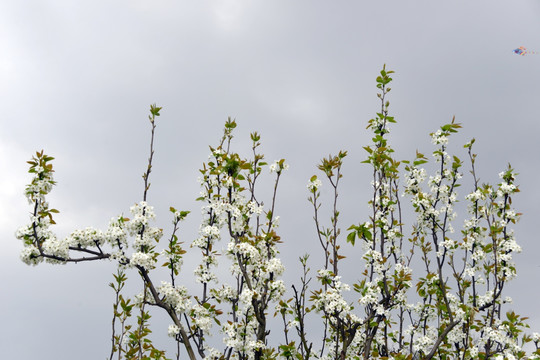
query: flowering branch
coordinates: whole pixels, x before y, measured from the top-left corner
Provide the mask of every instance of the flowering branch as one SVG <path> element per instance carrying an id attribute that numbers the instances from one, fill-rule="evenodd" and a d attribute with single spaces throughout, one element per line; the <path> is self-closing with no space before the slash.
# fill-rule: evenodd
<path id="1" fill-rule="evenodd" d="M 198 235 L 189 246 L 201 257 L 193 273 L 199 289 L 193 294 L 182 284 L 183 258 L 187 252 L 178 236 L 180 223 L 190 212 L 169 207 L 173 216 L 171 233 L 163 249 L 158 249 L 164 231 L 151 225 L 155 218 L 154 208 L 147 202 L 154 151 L 156 120 L 161 109 L 154 104 L 150 108 L 151 135 L 148 162 L 143 176 L 144 188 L 142 201 L 130 207 L 131 219 L 121 216 L 112 218 L 106 230 L 87 228 L 73 231 L 66 239 L 59 239 L 51 229 L 57 210 L 49 206 L 46 197 L 54 186 L 52 158 L 40 151 L 29 161 L 32 180 L 24 192 L 32 208 L 29 224 L 20 228 L 15 235 L 23 244 L 20 260 L 32 266 L 44 262 L 59 264 L 104 260 L 115 261 L 119 267 L 110 286 L 114 292 L 110 359 L 165 359 L 165 352 L 154 347 L 150 338 L 150 310 L 164 311 L 171 320 L 167 333 L 175 342 L 178 360 L 181 346 L 190 360 L 201 358 L 213 360 L 320 359 L 540 359 L 540 334 L 525 335 L 527 318 L 505 309 L 512 299 L 504 295 L 508 282 L 517 276 L 512 255 L 521 251 L 512 229 L 521 215 L 513 207 L 513 196 L 520 190 L 515 181 L 517 175 L 510 165 L 500 174 L 498 185 L 480 184 L 476 172 L 476 154 L 472 153 L 473 140 L 465 145 L 471 165 L 472 191 L 465 195 L 467 217 L 460 226 L 456 224 L 462 161 L 449 153 L 449 138 L 462 127 L 454 119 L 429 135 L 434 146 L 432 175 L 423 167 L 429 159 L 418 151 L 413 161 L 397 161 L 390 143 L 390 129 L 396 121 L 390 114 L 388 96 L 393 73 L 384 66 L 376 80 L 381 107 L 367 127 L 372 134 L 372 144 L 364 147 L 372 174 L 369 218 L 349 227 L 345 242 L 362 249 L 345 251 L 339 221 L 338 195 L 346 151 L 323 158 L 317 168 L 325 175 L 320 178 L 330 185 L 329 222 L 326 226 L 321 216 L 323 182 L 314 174 L 308 183 L 309 200 L 313 207 L 316 236 L 323 253 L 323 260 L 317 273 L 318 287 L 313 291 L 307 254 L 299 259 L 302 269 L 300 284 L 291 286 L 291 297 L 285 299 L 284 267 L 279 257 L 279 218 L 276 214 L 280 178 L 288 166 L 283 158 L 268 165 L 260 151 L 261 136 L 255 132 L 251 134 L 251 159 L 245 159 L 233 150 L 232 142 L 236 121 L 230 118 L 226 121 L 222 136 L 200 171 L 202 217 Z M 123 294 L 128 271 L 134 271 L 142 281 L 142 292 L 130 299 Z M 259 181 L 266 167 L 272 177 L 269 202 L 265 205 L 259 193 Z M 271 312 L 282 317 L 284 344 L 271 335 Z M 407 196 L 416 219 L 407 237 L 402 213 L 407 209 L 402 196 Z M 352 258 L 359 270 L 350 286 L 342 266 Z M 167 281 L 155 282 L 155 268 L 160 264 L 167 269 Z M 527 356 L 523 346 L 531 341 L 536 349 Z M 135 306 L 139 309 L 136 323 L 129 324 Z M 222 333 L 223 347 L 219 347 L 213 337 Z M 318 328 L 311 326 L 314 316 L 321 318 Z"/>

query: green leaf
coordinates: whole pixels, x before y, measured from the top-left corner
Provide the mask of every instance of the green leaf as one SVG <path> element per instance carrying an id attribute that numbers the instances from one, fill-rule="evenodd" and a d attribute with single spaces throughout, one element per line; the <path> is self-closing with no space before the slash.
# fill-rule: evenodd
<path id="1" fill-rule="evenodd" d="M 352 231 L 354 232 L 349 233 L 347 236 L 347 242 L 351 243 L 354 247 L 355 243 L 356 235 L 356 232 Z"/>

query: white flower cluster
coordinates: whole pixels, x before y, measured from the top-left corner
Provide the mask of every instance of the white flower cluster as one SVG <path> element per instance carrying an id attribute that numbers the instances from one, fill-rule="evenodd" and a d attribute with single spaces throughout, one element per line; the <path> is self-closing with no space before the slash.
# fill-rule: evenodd
<path id="1" fill-rule="evenodd" d="M 194 271 L 195 278 L 196 282 L 203 284 L 213 282 L 217 282 L 217 275 L 211 271 L 211 266 L 217 266 L 217 257 L 214 255 L 210 255 L 208 256 L 204 255 L 204 262 L 200 263 Z"/>
<path id="2" fill-rule="evenodd" d="M 227 284 L 223 284 L 219 289 L 214 288 L 210 289 L 210 291 L 211 295 L 215 297 L 218 301 L 219 302 L 231 302 L 235 300 L 236 298 L 236 292 L 231 286 Z"/>
<path id="3" fill-rule="evenodd" d="M 126 219 L 123 218 L 123 216 L 118 216 L 110 220 L 109 225 L 105 233 L 105 240 L 109 243 L 114 247 L 122 247 L 126 248 L 129 246 L 127 241 L 128 235 L 126 227 Z"/>
<path id="4" fill-rule="evenodd" d="M 475 202 L 481 200 L 485 200 L 486 198 L 486 196 L 484 192 L 483 192 L 479 189 L 478 189 L 473 192 L 465 196 L 466 199 L 472 202 Z"/>
<path id="5" fill-rule="evenodd" d="M 68 236 L 66 240 L 70 246 L 91 247 L 98 245 L 102 245 L 106 242 L 106 237 L 104 233 L 100 230 L 89 227 L 82 230 L 75 230 Z"/>
<path id="6" fill-rule="evenodd" d="M 155 305 L 156 303 L 155 299 L 154 299 L 152 294 L 151 291 L 147 290 L 143 290 L 143 291 L 133 296 L 133 304 L 138 307 L 140 307 L 144 304 L 146 304 Z"/>
<path id="7" fill-rule="evenodd" d="M 15 235 L 17 239 L 23 240 L 24 246 L 21 252 L 20 257 L 23 262 L 29 265 L 36 265 L 42 262 L 43 258 L 38 255 L 40 255 L 40 251 L 37 246 L 38 240 L 41 245 L 41 250 L 45 252 L 47 250 L 54 252 L 47 255 L 63 257 L 66 253 L 66 244 L 63 244 L 57 239 L 55 234 L 49 229 L 50 223 L 48 217 L 44 217 L 40 218 L 31 216 L 32 223 L 17 230 Z M 61 261 L 51 259 L 47 259 L 48 262 L 55 263 L 61 263 Z M 45 246 L 48 241 L 52 241 L 52 244 Z"/>
<path id="8" fill-rule="evenodd" d="M 311 192 L 315 192 L 322 187 L 322 183 L 321 180 L 315 177 L 314 179 L 309 181 L 307 185 L 308 190 Z"/>
<path id="9" fill-rule="evenodd" d="M 139 266 L 147 270 L 151 270 L 151 269 L 155 268 L 156 258 L 150 253 L 139 252 L 135 252 L 131 255 L 130 264 L 132 266 Z"/>
<path id="10" fill-rule="evenodd" d="M 217 226 L 213 225 L 206 225 L 201 231 L 201 233 L 205 238 L 210 237 L 219 238 L 220 236 L 220 230 Z"/>
<path id="11" fill-rule="evenodd" d="M 191 310 L 192 311 L 191 315 L 194 320 L 195 325 L 206 334 L 210 336 L 210 331 L 212 327 L 213 319 L 213 314 L 208 310 L 210 309 L 198 304 L 194 304 Z"/>
<path id="12" fill-rule="evenodd" d="M 231 255 L 234 259 L 236 256 L 240 256 L 244 259 L 248 259 L 254 264 L 258 264 L 261 260 L 260 256 L 259 251 L 256 247 L 246 242 L 236 243 L 232 241 L 227 244 L 227 253 Z"/>
<path id="13" fill-rule="evenodd" d="M 34 169 L 34 176 L 31 183 L 26 186 L 25 190 L 25 194 L 29 203 L 33 205 L 37 201 L 41 205 L 45 205 L 46 209 L 48 204 L 47 204 L 45 200 L 45 196 L 51 191 L 53 186 L 55 183 L 53 176 L 53 172 L 45 169 L 41 166 L 36 166 Z"/>
<path id="14" fill-rule="evenodd" d="M 267 248 L 265 242 L 261 241 L 256 244 L 256 246 L 244 242 L 238 243 L 231 241 L 228 245 L 228 254 L 233 262 L 231 269 L 231 273 L 235 275 L 243 275 L 247 274 L 253 277 L 252 282 L 253 290 L 245 289 L 240 296 L 246 306 L 242 311 L 248 311 L 251 305 L 251 296 L 258 293 L 269 292 L 269 299 L 278 301 L 286 290 L 284 282 L 276 278 L 282 275 L 285 269 L 281 261 L 277 256 L 277 251 L 274 246 Z M 237 260 L 241 258 L 241 265 Z"/>
<path id="15" fill-rule="evenodd" d="M 269 169 L 271 173 L 276 172 L 276 173 L 280 173 L 284 170 L 288 170 L 289 169 L 289 165 L 282 160 L 277 160 L 269 166 Z"/>
<path id="16" fill-rule="evenodd" d="M 497 195 L 500 197 L 505 194 L 510 194 L 516 192 L 517 188 L 514 184 L 509 182 L 508 179 L 514 179 L 517 174 L 513 173 L 510 169 L 509 171 L 499 173 L 499 179 L 500 177 L 503 181 L 499 186 L 499 191 Z"/>
<path id="17" fill-rule="evenodd" d="M 350 289 L 349 285 L 341 282 L 339 276 L 335 276 L 331 274 L 325 269 L 321 269 L 319 272 L 319 277 L 331 278 L 331 284 L 327 289 L 319 295 L 315 301 L 315 307 L 318 311 L 322 311 L 333 316 L 337 316 L 340 318 L 345 319 L 351 316 L 351 305 L 344 299 L 343 294 L 344 291 L 349 291 Z"/>
<path id="18" fill-rule="evenodd" d="M 205 346 L 205 349 L 207 353 L 206 359 L 211 360 L 219 360 L 223 358 L 223 354 L 217 349 L 213 348 L 209 346 Z"/>
<path id="19" fill-rule="evenodd" d="M 386 262 L 386 259 L 384 259 L 380 252 L 369 247 L 364 253 L 363 257 L 366 261 L 366 267 L 374 266 L 374 273 L 380 275 L 381 275 L 389 269 L 390 263 Z"/>
<path id="20" fill-rule="evenodd" d="M 38 248 L 36 246 L 32 245 L 25 245 L 21 251 L 20 255 L 20 259 L 25 263 L 28 265 L 34 265 L 34 266 L 40 263 L 43 259 L 44 258 L 39 257 L 40 253 Z"/>
<path id="21" fill-rule="evenodd" d="M 217 280 L 216 274 L 212 272 L 212 268 L 216 267 L 218 264 L 216 253 L 210 251 L 221 238 L 221 229 L 226 223 L 227 210 L 231 207 L 220 197 L 212 197 L 212 191 L 205 190 L 203 195 L 209 203 L 201 209 L 204 217 L 199 229 L 199 237 L 192 242 L 191 246 L 200 249 L 203 255 L 200 263 L 194 271 L 196 281 L 202 284 Z M 206 185 L 210 187 L 216 186 L 216 193 L 218 193 L 220 184 L 216 177 L 206 177 Z"/>
<path id="22" fill-rule="evenodd" d="M 508 336 L 509 332 L 507 325 L 503 324 L 498 324 L 494 327 L 487 327 L 483 329 L 484 335 L 480 340 L 478 346 L 484 346 L 488 341 L 492 341 L 499 345 L 500 348 L 504 350 L 503 354 L 500 354 L 502 359 L 516 359 L 513 354 L 518 352 L 522 349 L 513 337 Z"/>
<path id="23" fill-rule="evenodd" d="M 62 240 L 57 240 L 56 236 L 52 236 L 42 243 L 42 249 L 44 253 L 50 255 L 64 259 L 69 259 L 69 246 L 67 242 Z M 63 264 L 65 262 L 61 260 L 51 259 L 47 259 L 48 262 L 55 263 Z"/>
<path id="24" fill-rule="evenodd" d="M 31 171 L 34 175 L 31 183 L 26 186 L 25 191 L 25 195 L 29 203 L 34 206 L 34 212 L 30 217 L 30 224 L 19 228 L 15 234 L 16 238 L 22 240 L 24 245 L 20 255 L 21 260 L 28 265 L 36 265 L 43 261 L 42 253 L 54 257 L 52 258 L 47 258 L 47 262 L 54 263 L 64 263 L 63 259 L 67 259 L 69 255 L 69 246 L 66 241 L 58 240 L 56 236 L 50 229 L 52 218 L 50 213 L 56 210 L 49 210 L 49 205 L 46 199 L 46 195 L 51 191 L 54 183 L 52 167 L 46 169 L 42 164 L 46 163 L 47 156 L 40 153 L 34 161 Z"/>
<path id="25" fill-rule="evenodd" d="M 255 354 L 257 350 L 261 350 L 266 348 L 266 345 L 260 341 L 251 339 L 251 334 L 255 334 L 257 329 L 257 323 L 255 319 L 253 319 L 247 323 L 239 322 L 229 322 L 223 326 L 223 331 L 225 335 L 223 341 L 226 346 L 232 349 L 236 352 L 242 353 L 244 359 L 245 358 L 251 360 L 255 359 Z"/>
<path id="26" fill-rule="evenodd" d="M 160 295 L 163 296 L 163 301 L 175 309 L 176 312 L 180 314 L 185 313 L 189 311 L 191 307 L 191 302 L 190 297 L 186 288 L 182 286 L 174 286 L 170 283 L 162 281 L 160 286 L 157 289 Z"/>
<path id="27" fill-rule="evenodd" d="M 432 328 L 430 328 L 427 334 L 423 336 L 417 337 L 414 339 L 413 346 L 413 350 L 416 352 L 430 353 L 429 352 L 434 344 L 437 337 L 437 336 L 435 332 Z"/>
<path id="28" fill-rule="evenodd" d="M 284 273 L 285 269 L 285 268 L 280 259 L 275 257 L 271 258 L 265 263 L 263 267 L 264 267 L 267 273 L 272 273 L 278 276 L 280 276 Z"/>
<path id="29" fill-rule="evenodd" d="M 440 129 L 435 132 L 431 134 L 431 136 L 432 144 L 437 145 L 447 145 L 448 143 L 448 138 L 444 132 Z"/>
<path id="30" fill-rule="evenodd" d="M 132 246 L 134 251 L 131 255 L 129 262 L 130 266 L 139 266 L 147 270 L 154 269 L 157 261 L 158 253 L 154 252 L 155 244 L 159 241 L 163 234 L 161 229 L 149 225 L 155 218 L 154 208 L 142 200 L 140 203 L 133 205 L 130 209 L 133 218 L 126 225 L 126 230 L 130 235 L 135 237 Z M 116 225 L 113 221 L 113 229 Z M 116 232 L 120 233 L 116 228 Z"/>
<path id="31" fill-rule="evenodd" d="M 170 324 L 168 328 L 168 336 L 171 337 L 176 338 L 176 336 L 180 334 L 180 329 L 177 325 L 173 324 Z"/>
<path id="32" fill-rule="evenodd" d="M 254 201 L 249 201 L 247 204 L 248 210 L 250 215 L 252 214 L 256 215 L 260 215 L 263 213 L 264 209 L 264 208 L 262 205 L 258 204 Z"/>
<path id="33" fill-rule="evenodd" d="M 422 168 L 412 167 L 410 171 L 407 173 L 406 178 L 405 191 L 404 195 L 407 194 L 414 195 L 422 191 L 421 184 L 426 180 L 427 176 L 426 170 Z"/>
<path id="34" fill-rule="evenodd" d="M 145 201 L 142 201 L 130 207 L 130 213 L 132 214 L 132 218 L 127 225 L 127 229 L 130 235 L 133 236 L 140 234 L 144 230 L 143 235 L 146 235 L 146 238 L 138 241 L 145 242 L 150 242 L 147 244 L 140 244 L 143 245 L 151 245 L 151 240 L 158 240 L 161 236 L 161 230 L 149 227 L 150 222 L 155 219 L 155 215 L 153 206 L 149 206 Z"/>

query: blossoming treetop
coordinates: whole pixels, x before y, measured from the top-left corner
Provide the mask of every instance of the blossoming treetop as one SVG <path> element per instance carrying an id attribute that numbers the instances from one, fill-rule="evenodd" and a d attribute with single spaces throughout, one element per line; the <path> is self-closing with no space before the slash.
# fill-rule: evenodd
<path id="1" fill-rule="evenodd" d="M 390 126 L 397 121 L 389 113 L 388 95 L 392 72 L 383 67 L 377 79 L 381 108 L 367 124 L 373 136 L 365 161 L 372 174 L 369 218 L 349 227 L 345 238 L 340 233 L 338 193 L 346 151 L 324 158 L 318 166 L 321 173 L 310 178 L 306 189 L 313 208 L 317 242 L 323 254 L 323 261 L 316 274 L 318 285 L 313 285 L 307 255 L 299 257 L 303 273 L 299 283 L 287 287 L 283 279 L 285 270 L 279 258 L 278 216 L 276 210 L 279 179 L 288 166 L 282 158 L 269 165 L 259 151 L 261 135 L 252 132 L 252 156 L 248 160 L 233 151 L 232 142 L 236 121 L 229 119 L 225 124 L 224 133 L 200 171 L 202 218 L 198 236 L 186 250 L 177 235 L 181 221 L 190 213 L 172 208 L 172 230 L 162 246 L 163 230 L 152 226 L 155 214 L 147 198 L 150 185 L 156 124 L 161 108 L 154 105 L 150 108 L 151 139 L 142 200 L 131 207 L 131 219 L 121 216 L 112 218 L 106 230 L 87 228 L 75 231 L 64 239 L 59 239 L 51 229 L 57 210 L 49 206 L 46 197 L 54 186 L 52 158 L 40 150 L 29 162 L 33 180 L 26 188 L 26 196 L 33 209 L 29 224 L 19 229 L 15 236 L 23 242 L 21 260 L 34 266 L 44 261 L 55 264 L 104 260 L 117 262 L 118 270 L 111 285 L 115 293 L 110 359 L 166 359 L 165 352 L 154 347 L 149 337 L 150 309 L 166 312 L 170 320 L 169 334 L 177 344 L 176 358 L 241 359 L 503 359 L 540 358 L 540 334 L 526 335 L 526 318 L 505 309 L 510 299 L 503 296 L 504 285 L 517 275 L 511 254 L 522 250 L 515 240 L 512 228 L 521 215 L 512 207 L 512 196 L 520 190 L 515 184 L 516 174 L 510 166 L 500 173 L 500 184 L 479 184 L 475 168 L 474 139 L 464 146 L 468 153 L 473 191 L 465 196 L 468 216 L 458 225 L 455 207 L 459 197 L 457 190 L 463 180 L 463 161 L 448 152 L 449 137 L 461 127 L 453 120 L 432 133 L 434 173 L 429 176 L 423 166 L 429 159 L 419 151 L 413 161 L 398 161 L 389 142 Z M 188 250 L 200 255 L 200 260 L 193 273 L 200 289 L 194 292 L 185 286 L 183 259 Z M 361 260 L 358 273 L 346 274 L 339 270 L 345 260 L 342 247 L 345 241 L 356 247 Z M 127 299 L 122 292 L 129 272 L 142 279 L 141 294 Z M 263 202 L 258 185 L 266 167 L 273 179 L 271 197 Z M 329 206 L 331 216 L 327 223 L 321 216 L 321 186 L 330 186 L 332 197 Z M 403 213 L 410 210 L 416 217 L 416 223 L 408 228 L 404 223 Z M 156 279 L 156 266 L 168 268 L 168 279 Z M 269 328 L 274 315 L 282 319 L 283 326 Z M 320 319 L 320 327 L 309 327 L 305 324 L 313 318 Z M 527 356 L 524 345 L 530 342 L 534 344 L 533 352 Z M 135 308 L 138 313 L 136 322 L 130 323 Z M 348 278 L 360 279 L 350 284 Z"/>

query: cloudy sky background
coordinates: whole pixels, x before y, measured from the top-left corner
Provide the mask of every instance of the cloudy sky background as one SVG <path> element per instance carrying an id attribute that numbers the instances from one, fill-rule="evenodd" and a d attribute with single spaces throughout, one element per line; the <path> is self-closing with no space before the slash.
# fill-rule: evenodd
<path id="1" fill-rule="evenodd" d="M 298 267 L 295 260 L 308 249 L 318 250 L 305 185 L 322 156 L 348 149 L 341 192 L 342 228 L 365 220 L 370 177 L 362 147 L 370 142 L 364 126 L 379 107 L 374 80 L 383 64 L 396 71 L 389 99 L 397 122 L 390 135 L 398 158 L 412 158 L 416 149 L 429 154 L 432 150 L 428 134 L 455 116 L 464 129 L 450 141 L 459 156 L 466 158 L 461 145 L 473 137 L 477 138 L 478 170 L 482 182 L 497 182 L 497 175 L 510 162 L 518 172 L 522 193 L 515 197 L 514 206 L 524 214 L 515 231 L 524 251 L 516 257 L 519 277 L 506 290 L 514 299 L 513 308 L 530 317 L 533 331 L 540 331 L 539 289 L 540 253 L 537 225 L 540 213 L 538 184 L 540 55 L 521 57 L 511 51 L 521 45 L 540 51 L 540 2 L 531 0 L 381 1 L 181 1 L 0 1 L 0 229 L 3 249 L 0 253 L 1 307 L 3 311 L 0 342 L 4 358 L 35 359 L 104 359 L 109 352 L 113 292 L 108 286 L 114 266 L 108 263 L 28 267 L 19 261 L 20 243 L 13 237 L 16 228 L 28 222 L 29 208 L 22 192 L 29 179 L 26 162 L 37 149 L 55 157 L 57 187 L 50 196 L 51 206 L 60 210 L 55 231 L 63 237 L 76 228 L 91 226 L 104 228 L 112 216 L 128 213 L 130 205 L 141 200 L 143 189 L 141 177 L 148 154 L 149 125 L 147 119 L 149 104 L 164 106 L 157 127 L 155 161 L 149 200 L 156 208 L 159 226 L 169 229 L 168 206 L 192 211 L 191 218 L 182 225 L 181 238 L 188 243 L 196 236 L 199 223 L 197 175 L 211 144 L 216 144 L 228 115 L 237 119 L 235 150 L 248 154 L 250 131 L 262 133 L 262 149 L 268 160 L 286 158 L 291 167 L 282 179 L 276 212 L 282 217 L 283 260 L 296 279 Z M 171 346 L 165 335 L 168 322 L 156 312 L 156 345 Z M 348 249 L 352 272 L 359 249 Z M 191 277 L 191 263 L 186 260 L 187 277 Z M 463 192 L 470 190 L 471 182 L 459 189 Z"/>

